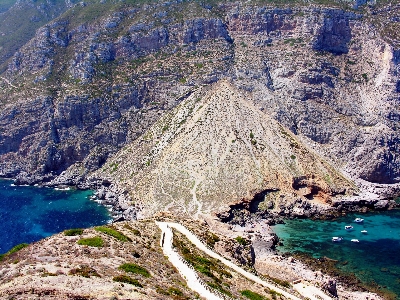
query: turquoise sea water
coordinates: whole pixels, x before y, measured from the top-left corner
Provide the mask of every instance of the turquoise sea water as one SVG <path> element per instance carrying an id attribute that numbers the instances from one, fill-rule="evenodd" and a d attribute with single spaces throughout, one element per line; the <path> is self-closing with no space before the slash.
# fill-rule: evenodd
<path id="1" fill-rule="evenodd" d="M 104 224 L 111 220 L 109 213 L 106 208 L 88 198 L 92 195 L 92 191 L 82 191 L 74 190 L 62 191 L 49 188 L 43 188 L 27 186 L 13 186 L 12 181 L 6 180 L 0 180 L 0 253 L 4 253 L 14 246 L 21 243 L 30 243 L 70 228 L 81 228 Z"/>
<path id="2" fill-rule="evenodd" d="M 310 254 L 316 258 L 325 256 L 348 264 L 337 264 L 341 269 L 347 272 L 353 273 L 363 281 L 367 283 L 373 281 L 393 292 L 400 298 L 400 209 L 391 211 L 362 214 L 351 214 L 333 221 L 289 220 L 284 224 L 274 225 L 274 231 L 283 242 L 283 246 L 278 247 L 279 252 L 292 252 L 296 251 Z M 345 238 L 342 242 L 334 243 L 330 240 L 335 236 Z M 352 221 L 357 217 L 363 218 L 365 223 L 357 224 Z M 348 232 L 343 228 L 347 225 L 352 225 L 355 230 Z M 350 239 L 358 239 L 360 243 L 352 243 Z M 363 234 L 360 230 L 367 230 L 368 234 Z"/>

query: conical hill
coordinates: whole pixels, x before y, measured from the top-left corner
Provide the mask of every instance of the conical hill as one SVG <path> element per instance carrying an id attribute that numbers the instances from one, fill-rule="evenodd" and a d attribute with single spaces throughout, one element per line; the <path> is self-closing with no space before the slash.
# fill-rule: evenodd
<path id="1" fill-rule="evenodd" d="M 252 104 L 248 99 L 251 95 L 238 90 L 226 81 L 220 81 L 210 89 L 193 91 L 176 109 L 164 116 L 141 137 L 123 149 L 108 162 L 97 175 L 109 178 L 128 191 L 135 205 L 142 208 L 142 215 L 147 216 L 159 211 L 167 210 L 195 217 L 202 213 L 216 213 L 227 209 L 231 204 L 251 200 L 255 194 L 265 191 L 270 191 L 279 196 L 288 198 L 305 197 L 327 203 L 334 194 L 347 192 L 354 186 L 331 166 L 300 143 L 292 133 Z"/>

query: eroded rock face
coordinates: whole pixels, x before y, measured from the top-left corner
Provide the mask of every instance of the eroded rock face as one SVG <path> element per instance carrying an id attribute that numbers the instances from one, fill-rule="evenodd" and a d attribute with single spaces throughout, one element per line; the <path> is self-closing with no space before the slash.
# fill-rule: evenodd
<path id="1" fill-rule="evenodd" d="M 122 8 L 104 13 L 96 21 L 80 22 L 63 17 L 40 28 L 33 39 L 15 53 L 2 77 L 0 124 L 5 130 L 0 131 L 0 175 L 11 177 L 19 176 L 21 182 L 35 182 L 54 179 L 61 174 L 66 183 L 85 179 L 87 174 L 102 166 L 109 157 L 142 134 L 165 113 L 188 97 L 195 87 L 214 83 L 226 77 L 240 90 L 250 92 L 249 98 L 258 109 L 271 116 L 297 135 L 298 139 L 340 169 L 344 169 L 352 178 L 359 178 L 376 183 L 397 183 L 400 179 L 399 145 L 398 123 L 400 114 L 398 102 L 398 67 L 400 63 L 398 47 L 384 41 L 370 24 L 359 15 L 336 9 L 309 7 L 292 9 L 233 4 L 210 6 L 200 6 L 190 2 L 185 7 L 179 3 L 157 4 L 131 8 Z M 83 12 L 92 7 L 88 4 L 78 8 Z M 263 187 L 259 186 L 252 194 L 259 192 Z M 313 187 L 307 194 L 314 195 Z"/>
<path id="2" fill-rule="evenodd" d="M 322 26 L 318 29 L 315 41 L 313 47 L 315 50 L 324 51 L 330 52 L 337 55 L 349 53 L 349 44 L 352 38 L 350 22 L 356 18 L 355 14 L 346 13 L 342 11 L 338 10 L 332 10 L 325 13 L 322 22 Z"/>

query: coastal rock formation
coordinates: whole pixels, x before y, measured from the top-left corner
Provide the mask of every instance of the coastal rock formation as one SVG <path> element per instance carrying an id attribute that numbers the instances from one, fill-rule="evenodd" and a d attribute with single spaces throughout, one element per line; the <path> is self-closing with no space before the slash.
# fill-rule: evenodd
<path id="1" fill-rule="evenodd" d="M 387 200 L 400 192 L 399 131 L 399 46 L 395 28 L 399 23 L 398 6 L 377 4 L 367 10 L 349 11 L 344 3 L 337 1 L 323 7 L 317 5 L 281 6 L 263 6 L 257 3 L 218 3 L 208 5 L 190 1 L 143 4 L 112 3 L 108 1 L 77 3 L 68 0 L 56 13 L 49 10 L 49 17 L 59 17 L 39 28 L 32 39 L 16 49 L 0 71 L 0 126 L 0 176 L 18 178 L 18 183 L 32 184 L 45 182 L 49 185 L 66 184 L 97 188 L 97 184 L 86 180 L 90 174 L 99 169 L 121 149 L 139 139 L 159 120 L 189 98 L 193 91 L 224 79 L 243 92 L 256 108 L 288 128 L 288 135 L 320 157 L 339 174 L 344 171 L 357 184 L 360 191 L 368 185 L 358 183 L 362 181 L 371 183 L 364 191 L 373 189 L 379 200 Z M 259 193 L 269 189 L 296 190 L 296 196 L 329 202 L 329 196 L 344 193 L 341 186 L 322 173 L 314 178 L 307 172 L 299 172 L 281 180 L 288 183 L 275 185 L 256 180 L 243 196 L 233 192 L 231 201 L 247 201 Z M 297 153 L 286 153 L 295 157 L 287 160 L 297 167 Z M 30 1 L 19 1 L 17 7 L 22 10 L 26 3 L 32 6 Z M 190 201 L 185 195 L 180 201 Z M 36 9 L 47 10 L 38 4 Z"/>

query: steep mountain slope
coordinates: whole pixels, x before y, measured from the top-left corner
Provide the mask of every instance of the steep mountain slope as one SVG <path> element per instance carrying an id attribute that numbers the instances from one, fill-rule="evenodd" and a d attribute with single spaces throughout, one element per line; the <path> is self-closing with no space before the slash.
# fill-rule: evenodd
<path id="1" fill-rule="evenodd" d="M 400 181 L 399 142 L 399 54 L 396 31 L 399 20 L 399 6 L 378 2 L 377 6 L 361 6 L 358 11 L 351 10 L 342 2 L 311 5 L 296 1 L 266 5 L 258 1 L 200 3 L 195 1 L 156 3 L 140 3 L 133 1 L 90 1 L 74 6 L 55 20 L 39 29 L 34 38 L 16 52 L 1 75 L 0 150 L 0 176 L 17 178 L 20 183 L 34 183 L 48 181 L 52 184 L 72 184 L 87 187 L 85 177 L 100 167 L 116 152 L 139 137 L 164 114 L 186 99 L 193 89 L 226 78 L 239 89 L 248 92 L 255 106 L 265 111 L 326 160 L 332 162 L 336 169 L 344 170 L 354 179 L 360 179 L 377 184 L 396 184 Z"/>
<path id="2" fill-rule="evenodd" d="M 149 216 L 158 211 L 168 210 L 196 217 L 200 214 L 227 210 L 228 205 L 244 199 L 251 200 L 256 193 L 269 192 L 278 197 L 285 198 L 289 202 L 298 196 L 304 195 L 311 199 L 329 202 L 331 196 L 351 192 L 353 185 L 336 171 L 326 162 L 303 146 L 296 138 L 277 122 L 254 106 L 249 93 L 241 92 L 227 81 L 220 81 L 204 92 L 200 90 L 195 91 L 176 108 L 158 121 L 140 138 L 125 147 L 104 165 L 95 175 L 116 182 L 130 193 L 131 198 L 144 216 Z"/>
<path id="3" fill-rule="evenodd" d="M 74 0 L 58 0 L 48 1 L 40 0 L 36 1 L 32 0 L 7 0 L 3 0 L 0 6 L 0 68 L 2 72 L 6 67 L 5 62 L 11 57 L 16 54 L 21 47 L 34 37 L 36 30 L 60 15 L 78 1 Z"/>

